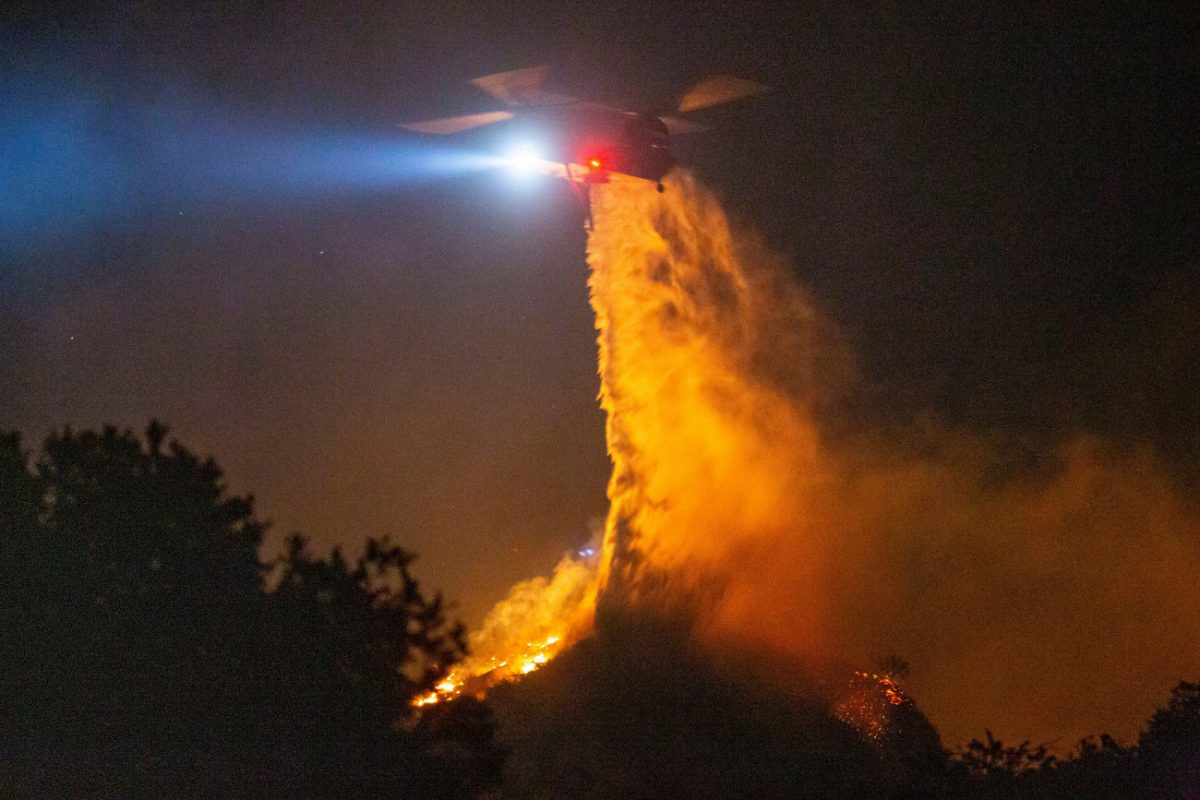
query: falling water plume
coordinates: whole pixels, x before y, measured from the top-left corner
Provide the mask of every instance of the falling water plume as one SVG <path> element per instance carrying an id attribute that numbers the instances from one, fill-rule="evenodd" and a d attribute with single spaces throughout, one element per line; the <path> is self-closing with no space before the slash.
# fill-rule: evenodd
<path id="1" fill-rule="evenodd" d="M 681 621 L 691 641 L 714 650 L 734 646 L 803 664 L 865 665 L 886 654 L 899 654 L 914 667 L 905 685 L 953 743 L 988 727 L 1007 738 L 1066 738 L 1100 730 L 1128 735 L 1166 690 L 1200 660 L 1200 620 L 1190 601 L 1200 580 L 1200 512 L 1149 449 L 1118 446 L 1082 431 L 1046 448 L 1037 473 L 1006 471 L 993 435 L 937 424 L 874 430 L 849 412 L 864 385 L 840 333 L 794 278 L 793 270 L 752 235 L 732 224 L 716 198 L 687 173 L 676 171 L 661 195 L 649 183 L 618 177 L 593 191 L 594 228 L 588 240 L 591 301 L 598 331 L 600 392 L 613 471 L 607 488 L 610 504 L 599 558 L 561 563 L 554 577 L 520 584 L 493 612 L 473 641 L 473 660 L 452 674 L 441 697 L 538 668 L 571 642 L 634 617 L 659 616 Z M 833 711 L 873 720 L 903 694 L 892 678 L 867 680 L 858 674 L 849 700 L 832 697 Z"/>

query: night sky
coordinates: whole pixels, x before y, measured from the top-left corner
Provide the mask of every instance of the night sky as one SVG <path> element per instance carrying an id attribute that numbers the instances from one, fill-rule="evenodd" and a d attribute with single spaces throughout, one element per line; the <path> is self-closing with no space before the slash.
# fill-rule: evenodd
<path id="1" fill-rule="evenodd" d="M 1156 446 L 1184 484 L 1195 481 L 1200 445 L 1200 292 L 1195 151 L 1200 41 L 1194 26 L 1157 10 L 1106 18 L 957 5 L 914 11 L 764 4 L 558 3 L 213 4 L 187 12 L 157 4 L 18 4 L 0 17 L 0 427 L 23 430 L 30 444 L 60 425 L 141 427 L 158 416 L 188 445 L 218 458 L 235 492 L 254 492 L 275 538 L 299 528 L 323 547 L 387 533 L 422 556 L 416 571 L 474 623 L 513 582 L 548 570 L 566 548 L 581 545 L 605 510 L 606 459 L 580 210 L 566 186 L 546 180 L 521 185 L 477 163 L 497 143 L 483 134 L 434 144 L 395 128 L 397 122 L 496 107 L 464 84 L 474 76 L 540 63 L 553 64 L 552 88 L 633 108 L 661 108 L 706 72 L 725 72 L 770 84 L 773 94 L 701 114 L 715 129 L 677 143 L 676 155 L 721 195 L 735 220 L 759 230 L 842 329 L 862 372 L 860 423 L 878 428 L 925 415 L 995 435 L 1019 450 L 1082 431 Z"/>

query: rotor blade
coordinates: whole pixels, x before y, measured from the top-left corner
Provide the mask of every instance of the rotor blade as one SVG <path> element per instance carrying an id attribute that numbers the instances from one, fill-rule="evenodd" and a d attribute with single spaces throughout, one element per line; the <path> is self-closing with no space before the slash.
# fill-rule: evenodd
<path id="1" fill-rule="evenodd" d="M 658 117 L 665 125 L 668 131 L 672 135 L 685 135 L 710 130 L 710 126 L 694 122 L 683 118 L 663 115 Z"/>
<path id="2" fill-rule="evenodd" d="M 532 103 L 541 93 L 541 88 L 547 78 L 548 68 L 545 64 L 531 67 L 475 78 L 470 83 L 493 97 L 510 105 L 518 105 Z"/>
<path id="3" fill-rule="evenodd" d="M 423 133 L 444 135 L 455 134 L 483 126 L 511 119 L 515 115 L 507 111 L 495 111 L 475 114 L 405 123 L 401 123 L 400 127 L 405 129 Z"/>
<path id="4" fill-rule="evenodd" d="M 619 115 L 630 117 L 637 116 L 637 112 L 627 110 L 591 101 L 577 100 L 572 105 L 572 110 L 585 114 L 604 114 L 616 116 Z"/>
<path id="5" fill-rule="evenodd" d="M 685 94 L 680 103 L 677 110 L 682 113 L 698 110 L 769 91 L 769 87 L 750 81 L 726 75 L 715 75 L 704 78 Z"/>

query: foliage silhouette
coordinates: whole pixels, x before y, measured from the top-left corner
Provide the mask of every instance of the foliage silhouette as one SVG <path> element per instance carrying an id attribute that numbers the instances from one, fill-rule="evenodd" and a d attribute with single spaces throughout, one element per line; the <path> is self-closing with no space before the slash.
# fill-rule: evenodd
<path id="1" fill-rule="evenodd" d="M 1168 706 L 1153 713 L 1137 744 L 1125 745 L 1106 734 L 1081 740 L 1076 751 L 1062 759 L 1052 755 L 1046 746 L 1031 747 L 1027 741 L 1012 748 L 995 739 L 987 732 L 987 742 L 973 740 L 967 747 L 951 754 L 953 775 L 948 796 L 984 800 L 1200 800 L 1200 684 L 1182 682 L 1173 689 Z"/>
<path id="2" fill-rule="evenodd" d="M 462 629 L 447 622 L 442 599 L 425 595 L 409 571 L 413 555 L 385 541 L 371 540 L 356 561 L 347 561 L 340 552 L 314 558 L 297 534 L 273 564 L 258 560 L 265 525 L 253 515 L 253 498 L 228 494 L 217 465 L 166 439 L 166 428 L 152 421 L 143 442 L 129 431 L 67 431 L 48 437 L 34 463 L 15 432 L 0 436 L 0 777 L 13 797 L 387 797 L 470 797 L 495 784 L 501 765 L 486 707 L 464 703 L 417 721 L 411 713 L 410 698 L 429 687 L 463 650 Z"/>
<path id="3" fill-rule="evenodd" d="M 1154 712 L 1139 739 L 1138 754 L 1143 781 L 1154 797 L 1172 797 L 1200 800 L 1200 683 L 1181 682 L 1173 689 L 1167 707 Z"/>
<path id="4" fill-rule="evenodd" d="M 168 440 L 165 427 L 152 422 L 143 438 L 113 429 L 52 434 L 34 459 L 15 433 L 0 433 L 0 783 L 10 797 L 365 798 L 555 797 L 634 798 L 834 797 L 993 800 L 1200 800 L 1200 683 L 1181 682 L 1132 745 L 1105 736 L 1085 739 L 1065 758 L 1027 742 L 1010 747 L 988 733 L 957 752 L 944 752 L 935 729 L 910 699 L 888 707 L 888 727 L 878 738 L 865 737 L 833 715 L 818 691 L 801 696 L 753 679 L 756 653 L 715 659 L 692 645 L 678 621 L 612 616 L 605 628 L 521 683 L 495 689 L 498 734 L 488 706 L 467 698 L 414 714 L 410 700 L 433 684 L 463 651 L 463 629 L 448 622 L 442 598 L 424 594 L 410 570 L 414 555 L 385 540 L 370 540 L 359 556 L 313 556 L 297 534 L 269 564 L 259 560 L 265 525 L 254 516 L 252 497 L 229 494 L 217 465 Z M 902 678 L 909 666 L 895 655 L 879 662 L 881 673 Z M 785 664 L 763 663 L 760 674 L 784 674 Z M 498 737 L 513 751 L 507 762 Z"/>

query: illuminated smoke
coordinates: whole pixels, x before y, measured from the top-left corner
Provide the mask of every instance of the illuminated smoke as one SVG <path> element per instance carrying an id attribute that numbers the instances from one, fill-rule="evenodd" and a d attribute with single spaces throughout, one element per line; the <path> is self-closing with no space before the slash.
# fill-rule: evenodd
<path id="1" fill-rule="evenodd" d="M 587 633 L 593 616 L 601 629 L 633 614 L 682 618 L 701 645 L 770 653 L 764 663 L 863 665 L 894 653 L 913 664 L 907 689 L 953 745 L 989 727 L 1003 738 L 1072 741 L 1073 737 L 1105 730 L 1128 737 L 1178 679 L 1194 675 L 1200 659 L 1200 615 L 1195 613 L 1200 574 L 1200 513 L 1148 450 L 1120 450 L 1096 436 L 1077 436 L 1040 455 L 1038 471 L 1013 471 L 987 436 L 930 422 L 884 433 L 845 423 L 860 385 L 839 336 L 782 264 L 753 236 L 733 228 L 716 199 L 687 174 L 674 173 L 662 195 L 646 182 L 619 179 L 593 191 L 595 228 L 589 239 L 591 298 L 599 334 L 601 396 L 613 469 L 599 573 L 570 569 L 572 591 L 554 588 L 559 579 L 524 584 L 494 611 L 477 642 L 476 665 L 530 658 L 552 618 L 573 637 Z M 876 736 L 899 687 L 859 673 L 845 693 L 833 692 L 834 712 Z"/>
<path id="2" fill-rule="evenodd" d="M 820 438 L 813 414 L 847 372 L 831 335 L 800 289 L 751 237 L 735 237 L 719 204 L 687 175 L 677 175 L 668 192 L 660 195 L 641 181 L 614 181 L 595 197 L 596 228 L 589 241 L 592 299 L 599 336 L 602 405 L 607 414 L 607 443 L 613 465 L 603 562 L 604 604 L 609 608 L 672 605 L 678 599 L 719 591 L 727 572 L 724 562 L 735 550 L 791 533 L 800 520 L 794 515 L 779 516 L 789 505 L 786 495 L 816 478 Z"/>
<path id="3" fill-rule="evenodd" d="M 1147 450 L 1122 450 L 1095 436 L 1079 435 L 1040 455 L 1040 471 L 1006 469 L 997 444 L 981 434 L 926 424 L 884 434 L 845 423 L 860 385 L 834 326 L 819 313 L 787 268 L 752 236 L 731 226 L 717 200 L 687 174 L 675 174 L 662 195 L 643 182 L 617 180 L 594 195 L 596 226 L 588 243 L 609 451 L 614 464 L 599 597 L 600 621 L 628 609 L 686 611 L 699 641 L 755 647 L 804 662 L 866 664 L 895 653 L 914 665 L 906 685 L 952 743 L 988 727 L 1009 738 L 1061 739 L 1106 730 L 1128 737 L 1178 679 L 1193 674 L 1200 659 L 1200 615 L 1195 613 L 1200 574 L 1200 517 L 1195 504 Z"/>

